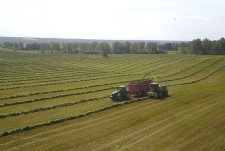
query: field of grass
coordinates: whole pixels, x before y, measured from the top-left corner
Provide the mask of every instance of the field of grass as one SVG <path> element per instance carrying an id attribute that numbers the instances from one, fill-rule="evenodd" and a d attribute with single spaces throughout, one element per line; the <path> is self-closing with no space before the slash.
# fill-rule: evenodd
<path id="1" fill-rule="evenodd" d="M 26 150 L 50 150 L 54 151 L 61 150 L 135 150 L 188 150 L 211 150 L 221 151 L 225 150 L 225 56 L 210 56 L 182 55 L 173 53 L 165 55 L 111 55 L 107 58 L 103 58 L 99 55 L 80 55 L 16 52 L 0 50 L 0 150 L 8 151 L 15 150 L 23 151 Z M 168 85 L 170 97 L 160 100 L 156 100 L 145 97 L 139 98 L 134 98 L 125 102 L 113 102 L 108 96 L 120 85 L 127 85 L 129 81 L 141 79 L 145 73 L 150 73 L 156 76 L 159 83 L 164 83 Z"/>

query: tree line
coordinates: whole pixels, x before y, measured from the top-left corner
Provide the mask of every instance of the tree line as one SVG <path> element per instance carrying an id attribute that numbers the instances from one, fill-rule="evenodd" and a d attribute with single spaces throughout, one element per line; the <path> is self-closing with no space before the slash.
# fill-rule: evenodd
<path id="1" fill-rule="evenodd" d="M 220 55 L 224 55 L 225 53 L 225 39 L 223 38 L 222 38 L 218 40 L 214 40 L 212 41 L 206 38 L 202 40 L 200 39 L 195 39 L 189 42 L 183 42 L 179 44 L 179 51 L 184 54 L 190 54 L 207 55 L 213 55 L 217 54 Z"/>
<path id="2" fill-rule="evenodd" d="M 152 54 L 163 54 L 168 52 L 166 51 L 174 50 L 178 50 L 178 45 L 179 44 L 175 43 L 157 44 L 156 42 L 146 42 L 148 43 L 142 42 L 132 42 L 128 41 L 124 42 L 117 41 L 112 43 L 106 42 L 99 43 L 97 42 L 84 42 L 64 43 L 59 43 L 55 42 L 49 43 L 27 43 L 29 44 L 17 43 L 7 42 L 3 43 L 2 47 L 5 48 L 16 50 L 39 50 L 42 52 L 51 52 L 72 53 L 93 54 L 98 54 L 102 52 L 103 50 L 107 49 L 106 51 L 107 53 L 118 54 L 143 54 L 147 53 Z"/>

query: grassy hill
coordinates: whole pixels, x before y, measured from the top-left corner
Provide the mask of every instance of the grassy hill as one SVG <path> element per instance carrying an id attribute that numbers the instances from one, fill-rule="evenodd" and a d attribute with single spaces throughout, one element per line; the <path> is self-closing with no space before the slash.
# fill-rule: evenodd
<path id="1" fill-rule="evenodd" d="M 109 58 L 103 58 L 99 55 L 86 55 L 50 54 L 4 51 L 0 51 L 0 132 L 2 136 L 0 138 L 0 150 L 97 150 L 192 150 L 224 150 L 225 146 L 225 92 L 225 57 L 221 56 L 181 55 L 177 54 L 157 55 L 110 55 Z M 127 85 L 129 81 L 141 79 L 144 74 L 149 72 L 156 76 L 159 83 L 164 83 L 168 85 L 170 97 L 164 99 L 158 100 L 151 99 L 147 97 L 137 98 L 133 97 L 131 100 L 124 102 L 113 102 L 108 96 L 120 85 Z"/>

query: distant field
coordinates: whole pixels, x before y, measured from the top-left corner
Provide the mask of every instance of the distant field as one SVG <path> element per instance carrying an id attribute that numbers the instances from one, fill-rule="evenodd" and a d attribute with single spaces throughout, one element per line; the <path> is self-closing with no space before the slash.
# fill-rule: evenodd
<path id="1" fill-rule="evenodd" d="M 166 55 L 111 55 L 107 58 L 103 58 L 99 55 L 79 55 L 40 53 L 32 53 L 5 51 L 0 51 L 0 149 L 5 151 L 10 150 L 50 150 L 54 151 L 61 150 L 134 150 L 188 150 L 202 150 L 225 151 L 225 56 L 212 56 L 180 55 L 173 52 Z M 148 98 L 133 98 L 125 103 L 123 102 L 112 102 L 108 96 L 120 85 L 127 85 L 129 81 L 140 79 L 148 72 L 156 76 L 158 81 L 168 85 L 170 97 L 160 100 L 156 100 Z"/>

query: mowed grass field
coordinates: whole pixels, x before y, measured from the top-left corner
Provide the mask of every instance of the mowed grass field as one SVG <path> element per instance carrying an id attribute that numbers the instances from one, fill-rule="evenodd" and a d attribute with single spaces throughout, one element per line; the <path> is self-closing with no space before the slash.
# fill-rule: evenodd
<path id="1" fill-rule="evenodd" d="M 50 150 L 54 151 L 65 150 L 129 150 L 173 150 L 202 150 L 225 151 L 225 56 L 204 56 L 171 54 L 163 55 L 111 55 L 107 58 L 103 58 L 99 55 L 79 55 L 17 52 L 7 51 L 0 50 L 0 150 L 18 150 L 22 151 L 27 150 Z M 142 98 L 134 98 L 125 102 L 114 102 L 108 97 L 120 85 L 127 85 L 129 81 L 141 79 L 145 73 L 150 73 L 157 77 L 158 82 L 163 83 L 168 85 L 169 93 L 170 97 L 160 100 L 156 100 L 144 97 Z"/>

